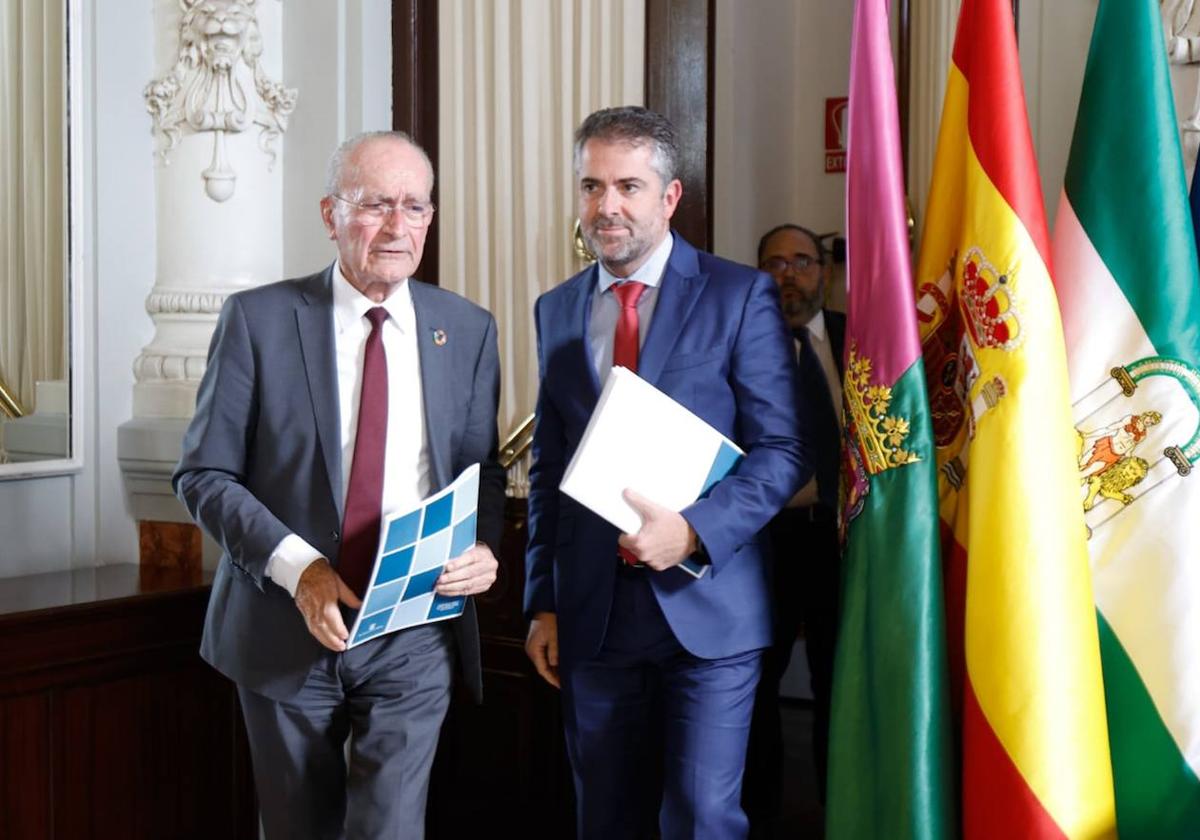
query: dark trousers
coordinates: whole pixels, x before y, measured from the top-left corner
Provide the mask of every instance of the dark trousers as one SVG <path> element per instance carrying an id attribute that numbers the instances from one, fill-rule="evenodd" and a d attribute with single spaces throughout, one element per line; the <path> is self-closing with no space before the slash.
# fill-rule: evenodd
<path id="1" fill-rule="evenodd" d="M 812 757 L 819 801 L 824 802 L 825 794 L 833 662 L 839 612 L 840 590 L 839 540 L 833 514 L 826 509 L 785 509 L 769 523 L 774 575 L 775 644 L 766 654 L 762 678 L 755 702 L 742 801 L 751 822 L 751 837 L 772 838 L 782 803 L 783 740 L 779 704 L 779 683 L 787 670 L 798 631 L 803 625 L 813 698 Z"/>
<path id="2" fill-rule="evenodd" d="M 265 835 L 268 840 L 308 838 L 315 840 L 406 840 L 423 837 L 429 775 L 440 729 L 449 704 L 454 656 L 452 639 L 445 622 L 403 630 L 371 641 L 338 655 L 328 651 L 315 665 L 298 696 L 281 703 L 239 687 Z M 349 766 L 346 761 L 347 737 L 349 741 Z"/>
<path id="3" fill-rule="evenodd" d="M 760 673 L 762 652 L 757 650 L 718 660 L 700 659 L 685 651 L 676 639 L 658 605 L 648 579 L 653 570 L 619 570 L 605 642 L 595 658 L 581 662 L 564 662 L 560 670 L 567 746 L 575 780 L 579 840 L 625 840 L 645 836 L 647 812 L 661 800 L 658 823 L 663 840 L 735 840 L 746 837 L 747 821 L 740 805 L 741 781 L 754 696 Z"/>

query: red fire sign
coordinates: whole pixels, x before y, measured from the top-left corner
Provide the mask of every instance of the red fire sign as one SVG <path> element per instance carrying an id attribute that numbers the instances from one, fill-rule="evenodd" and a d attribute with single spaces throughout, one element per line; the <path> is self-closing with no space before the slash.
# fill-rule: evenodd
<path id="1" fill-rule="evenodd" d="M 848 108 L 848 97 L 834 97 L 825 99 L 825 173 L 837 173 L 846 171 L 845 127 Z"/>

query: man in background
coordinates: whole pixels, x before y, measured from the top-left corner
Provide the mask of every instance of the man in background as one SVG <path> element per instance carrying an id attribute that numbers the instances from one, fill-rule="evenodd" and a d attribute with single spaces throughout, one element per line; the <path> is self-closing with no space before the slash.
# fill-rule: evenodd
<path id="1" fill-rule="evenodd" d="M 787 670 L 799 629 L 803 626 L 813 700 L 813 756 L 818 796 L 824 803 L 833 661 L 838 616 L 840 548 L 837 527 L 844 314 L 825 309 L 827 255 L 822 242 L 810 229 L 786 223 L 763 234 L 758 247 L 759 267 L 771 275 L 779 287 L 783 311 L 792 334 L 799 372 L 796 402 L 806 407 L 807 431 L 815 474 L 768 526 L 773 552 L 775 625 L 773 646 L 765 655 L 763 675 L 756 698 L 743 801 L 751 819 L 753 837 L 771 838 L 782 800 L 782 733 L 779 706 L 780 681 Z"/>
<path id="2" fill-rule="evenodd" d="M 482 690 L 475 609 L 468 596 L 462 617 L 384 634 L 347 650 L 348 635 L 368 582 L 384 516 L 412 509 L 474 462 L 481 463 L 477 534 L 484 541 L 447 563 L 434 591 L 449 598 L 483 593 L 495 579 L 505 480 L 496 459 L 499 370 L 495 322 L 490 314 L 456 295 L 414 280 L 434 208 L 430 200 L 434 176 L 427 154 L 400 132 L 373 132 L 348 139 L 333 155 L 320 212 L 339 257 L 319 273 L 234 294 L 223 306 L 173 485 L 189 512 L 225 552 L 213 584 L 201 650 L 205 659 L 237 684 L 249 738 L 262 821 L 267 838 L 413 838 L 422 836 L 430 766 L 449 701 L 456 649 L 467 686 L 478 699 Z"/>

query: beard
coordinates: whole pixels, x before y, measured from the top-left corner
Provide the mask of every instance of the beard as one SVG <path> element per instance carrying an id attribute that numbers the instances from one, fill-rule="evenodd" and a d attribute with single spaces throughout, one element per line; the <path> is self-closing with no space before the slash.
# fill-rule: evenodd
<path id="1" fill-rule="evenodd" d="M 656 244 L 651 231 L 631 225 L 627 221 L 598 218 L 595 222 L 583 228 L 583 238 L 588 248 L 611 273 L 615 269 L 622 269 L 647 255 Z M 602 225 L 611 228 L 615 226 L 628 231 L 630 235 L 614 243 L 600 235 L 597 229 Z"/>
<path id="2" fill-rule="evenodd" d="M 809 294 L 793 285 L 782 290 L 781 297 L 781 307 L 789 327 L 794 328 L 805 326 L 816 314 L 821 309 L 823 293 L 823 289 L 819 287 Z"/>

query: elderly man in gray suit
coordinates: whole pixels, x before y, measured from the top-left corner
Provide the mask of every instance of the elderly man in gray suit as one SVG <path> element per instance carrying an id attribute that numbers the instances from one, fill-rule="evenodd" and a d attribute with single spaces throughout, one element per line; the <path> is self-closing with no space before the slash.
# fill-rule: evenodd
<path id="1" fill-rule="evenodd" d="M 460 618 L 393 632 L 348 649 L 349 632 L 376 553 L 382 516 L 410 509 L 474 462 L 481 463 L 477 533 L 482 541 L 447 563 L 434 589 L 445 597 L 478 595 L 495 582 L 505 479 L 496 459 L 499 370 L 495 321 L 489 313 L 452 293 L 413 280 L 432 215 L 433 170 L 427 155 L 404 134 L 378 132 L 348 139 L 332 156 L 321 215 L 338 252 L 338 261 L 318 274 L 240 292 L 228 298 L 219 320 L 173 486 L 191 514 L 225 551 L 213 584 L 201 651 L 207 661 L 237 683 L 249 736 L 262 820 L 268 838 L 414 838 L 422 835 L 429 772 L 450 695 L 455 649 L 468 689 L 481 696 L 478 630 L 471 600 Z"/>

